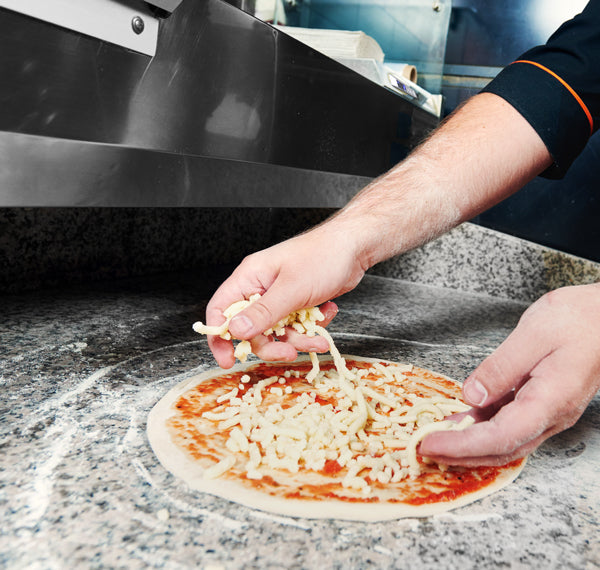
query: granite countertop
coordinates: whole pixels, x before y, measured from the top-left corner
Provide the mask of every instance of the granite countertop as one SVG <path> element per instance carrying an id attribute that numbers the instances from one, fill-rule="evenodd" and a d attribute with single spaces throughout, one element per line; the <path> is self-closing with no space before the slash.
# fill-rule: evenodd
<path id="1" fill-rule="evenodd" d="M 215 366 L 205 340 L 191 331 L 191 323 L 203 317 L 205 302 L 224 274 L 219 267 L 202 272 L 92 285 L 79 289 L 21 294 L 1 297 L 2 314 L 0 360 L 0 505 L 3 523 L 0 538 L 0 566 L 10 568 L 153 567 L 176 568 L 363 568 L 367 567 L 462 568 L 591 568 L 600 566 L 599 534 L 600 486 L 597 475 L 600 458 L 600 400 L 597 395 L 576 426 L 546 442 L 531 456 L 521 476 L 507 488 L 473 504 L 439 516 L 379 523 L 340 522 L 275 516 L 192 491 L 163 468 L 152 453 L 145 434 L 146 417 L 151 408 L 170 387 L 194 373 Z M 462 379 L 507 336 L 530 301 L 531 292 L 499 295 L 471 282 L 471 288 L 458 286 L 467 273 L 458 264 L 453 283 L 413 273 L 395 277 L 393 266 L 366 277 L 356 290 L 340 299 L 340 314 L 329 327 L 342 352 L 410 362 Z M 471 228 L 450 236 L 469 249 L 471 240 L 499 239 L 502 252 L 518 245 L 522 260 L 523 243 Z M 598 266 L 533 247 L 549 272 L 548 258 L 559 265 L 583 267 L 587 279 L 597 279 Z M 429 260 L 443 254 L 444 241 L 419 254 Z M 493 282 L 484 272 L 496 262 L 480 260 L 479 279 Z M 420 266 L 413 257 L 403 262 L 403 267 Z M 512 269 L 503 264 L 496 281 Z"/>

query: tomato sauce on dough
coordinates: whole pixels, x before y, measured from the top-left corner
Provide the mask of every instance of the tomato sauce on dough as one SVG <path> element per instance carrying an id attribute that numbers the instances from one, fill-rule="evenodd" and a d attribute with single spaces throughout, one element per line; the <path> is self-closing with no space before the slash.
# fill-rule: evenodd
<path id="1" fill-rule="evenodd" d="M 275 496 L 304 501 L 333 500 L 354 503 L 388 502 L 415 505 L 450 501 L 479 490 L 493 483 L 507 469 L 520 465 L 524 458 L 500 467 L 451 468 L 443 470 L 434 464 L 423 464 L 420 475 L 393 483 L 370 482 L 372 492 L 368 497 L 341 484 L 347 470 L 334 460 L 326 460 L 322 470 L 317 472 L 301 467 L 297 473 L 272 469 L 260 479 L 249 479 L 243 468 L 249 455 L 239 452 L 240 459 L 235 466 L 223 474 L 223 478 L 236 481 L 250 488 Z M 263 390 L 262 406 L 266 407 L 277 401 L 284 409 L 295 405 L 298 395 L 315 389 L 303 379 L 313 366 L 309 362 L 286 364 L 259 363 L 244 371 L 222 374 L 204 381 L 180 396 L 174 405 L 175 413 L 166 423 L 173 442 L 204 467 L 209 467 L 232 453 L 225 446 L 232 428 L 219 430 L 219 421 L 203 417 L 204 412 L 227 409 L 227 402 L 219 406 L 217 399 L 237 387 L 240 397 L 251 387 L 261 380 L 275 376 L 285 378 L 285 383 L 273 384 L 283 389 L 291 385 L 293 392 L 279 395 Z M 407 390 L 414 394 L 439 395 L 452 398 L 460 398 L 460 386 L 448 379 L 415 367 L 412 371 L 405 372 Z M 318 395 L 315 401 L 323 406 L 336 403 L 338 394 Z M 348 359 L 347 366 L 363 369 L 372 367 L 372 362 Z M 335 368 L 333 362 L 322 362 L 321 371 Z M 362 380 L 373 383 L 376 379 L 370 374 Z M 300 378 L 287 374 L 295 371 L 300 372 Z M 243 375 L 249 375 L 250 381 L 242 382 Z M 371 387 L 376 390 L 374 382 Z"/>

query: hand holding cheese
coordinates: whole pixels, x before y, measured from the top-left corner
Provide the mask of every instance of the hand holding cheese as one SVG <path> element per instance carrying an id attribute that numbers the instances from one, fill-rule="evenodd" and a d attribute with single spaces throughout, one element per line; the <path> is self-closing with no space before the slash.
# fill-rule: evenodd
<path id="1" fill-rule="evenodd" d="M 326 318 L 318 307 L 308 307 L 293 311 L 281 319 L 270 328 L 250 340 L 240 340 L 235 348 L 233 356 L 241 361 L 245 362 L 249 354 L 253 353 L 260 357 L 268 356 L 265 348 L 278 347 L 272 342 L 275 338 L 292 345 L 295 349 L 309 351 L 312 360 L 316 363 L 316 353 L 330 349 L 332 340 L 322 325 L 328 324 L 338 308 L 332 303 L 327 303 L 323 305 L 329 316 Z M 238 314 L 260 300 L 260 293 L 256 293 L 248 299 L 239 300 L 233 303 L 223 311 L 224 322 L 219 325 L 206 325 L 200 322 L 194 323 L 193 328 L 196 332 L 230 342 L 234 337 L 229 329 L 231 323 Z M 324 337 L 320 339 L 316 335 Z"/>
<path id="2" fill-rule="evenodd" d="M 324 318 L 318 324 L 323 327 L 327 326 L 337 312 L 337 306 L 328 300 L 336 297 L 356 286 L 364 274 L 351 245 L 351 239 L 340 238 L 347 247 L 343 249 L 335 244 L 336 237 L 333 231 L 326 232 L 321 228 L 316 228 L 312 231 L 247 257 L 217 291 L 207 306 L 206 317 L 207 325 L 220 326 L 226 319 L 224 313 L 231 304 L 259 293 L 261 297 L 232 318 L 228 324 L 228 329 L 234 338 L 251 341 L 252 351 L 263 360 L 276 360 L 293 361 L 297 356 L 297 351 L 326 352 L 329 348 L 325 339 L 318 336 L 309 337 L 300 334 L 288 327 L 284 336 L 279 336 L 276 343 L 272 336 L 263 336 L 263 332 L 271 328 L 280 320 L 299 308 L 319 306 Z M 235 362 L 233 342 L 218 336 L 210 336 L 208 342 L 217 361 L 222 368 L 230 368 Z M 330 247 L 318 247 L 326 240 Z"/>

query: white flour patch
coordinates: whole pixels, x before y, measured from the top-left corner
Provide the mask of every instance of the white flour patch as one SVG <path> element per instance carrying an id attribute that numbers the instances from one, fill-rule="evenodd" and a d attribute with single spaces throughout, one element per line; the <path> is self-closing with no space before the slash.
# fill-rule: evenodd
<path id="1" fill-rule="evenodd" d="M 497 513 L 485 513 L 466 515 L 458 515 L 450 513 L 443 513 L 438 515 L 433 515 L 433 520 L 437 522 L 452 523 L 456 523 L 461 524 L 473 522 L 481 522 L 493 520 L 502 520 L 502 516 Z"/>
<path id="2" fill-rule="evenodd" d="M 58 347 L 54 345 L 46 345 L 9 357 L 6 361 L 17 363 L 22 362 L 28 360 L 36 354 L 48 351 L 55 351 Z"/>
<path id="3" fill-rule="evenodd" d="M 131 514 L 131 519 L 136 520 L 148 528 L 155 530 L 164 527 L 164 523 L 168 518 L 161 520 L 159 516 L 145 513 L 137 510 Z M 162 509 L 165 511 L 167 509 Z"/>
<path id="4" fill-rule="evenodd" d="M 80 352 L 89 346 L 84 342 L 75 342 L 73 343 L 67 344 L 62 347 L 61 346 L 61 350 L 69 350 L 77 352 Z"/>
<path id="5" fill-rule="evenodd" d="M 356 541 L 354 540 L 358 540 L 354 532 L 349 529 L 341 528 L 337 535 L 337 540 L 338 540 L 344 543 L 350 543 Z"/>
<path id="6" fill-rule="evenodd" d="M 106 376 L 113 370 L 137 359 L 143 358 L 154 353 L 163 352 L 166 348 L 170 349 L 197 343 L 197 341 L 189 342 L 179 343 L 158 349 L 136 356 L 113 365 L 102 368 L 82 380 L 72 389 L 57 396 L 51 398 L 42 403 L 38 409 L 37 414 L 46 413 L 62 406 L 66 403 L 80 395 L 98 383 L 99 380 Z M 155 386 L 159 385 L 179 378 L 184 379 L 196 375 L 202 367 L 201 367 L 173 377 L 162 378 L 151 385 Z M 75 343 L 68 345 L 82 349 L 85 343 Z M 116 398 L 112 405 L 119 407 L 121 402 Z M 153 392 L 145 392 L 149 399 L 153 396 Z M 48 350 L 53 347 L 46 347 L 38 350 Z M 97 405 L 103 405 L 99 401 Z M 30 423 L 30 424 L 38 422 L 36 421 Z"/>
<path id="7" fill-rule="evenodd" d="M 134 467 L 138 473 L 150 486 L 154 487 L 155 485 L 154 481 L 150 474 L 144 465 L 137 459 L 132 459 L 132 463 Z"/>
<path id="8" fill-rule="evenodd" d="M 332 336 L 343 338 L 353 338 L 374 340 L 383 341 L 400 342 L 411 345 L 428 347 L 433 348 L 438 348 L 467 349 L 476 351 L 482 353 L 490 352 L 479 346 L 469 345 L 434 343 L 430 343 L 393 337 L 388 337 L 376 335 L 371 335 L 360 333 L 336 333 Z"/>
<path id="9" fill-rule="evenodd" d="M 26 511 L 20 523 L 25 527 L 34 526 L 44 515 L 48 508 L 54 483 L 55 470 L 71 449 L 74 437 L 77 431 L 77 425 L 71 424 L 66 427 L 56 424 L 48 429 L 43 439 L 51 441 L 47 451 L 31 468 L 33 478 L 30 484 L 26 485 L 25 491 L 18 496 L 25 504 Z"/>
<path id="10" fill-rule="evenodd" d="M 399 519 L 396 523 L 398 527 L 404 530 L 414 531 L 418 531 L 420 527 L 420 523 L 419 519 L 413 518 L 407 518 L 405 519 Z"/>
<path id="11" fill-rule="evenodd" d="M 135 443 L 139 438 L 139 432 L 135 417 L 132 415 L 129 419 L 129 426 L 125 435 L 117 446 L 116 452 L 122 453 L 131 447 L 133 447 Z"/>
<path id="12" fill-rule="evenodd" d="M 376 545 L 373 549 L 375 551 L 381 554 L 388 556 L 393 556 L 394 554 L 391 550 L 380 545 Z"/>
<path id="13" fill-rule="evenodd" d="M 312 528 L 309 526 L 301 523 L 292 518 L 285 517 L 279 516 L 274 515 L 260 511 L 252 511 L 249 515 L 255 518 L 272 521 L 283 525 L 295 527 L 304 530 L 309 530 Z"/>
<path id="14" fill-rule="evenodd" d="M 246 524 L 224 516 L 210 510 L 191 506 L 190 504 L 175 498 L 163 491 L 162 494 L 179 510 L 191 516 L 199 518 L 200 517 L 211 520 L 217 521 L 227 528 L 233 530 L 238 530 L 247 526 Z M 158 488 L 148 470 L 143 466 L 139 460 L 133 458 L 132 463 L 140 476 L 153 488 Z"/>
<path id="15" fill-rule="evenodd" d="M 181 510 L 188 511 L 193 517 L 202 517 L 208 520 L 217 521 L 224 527 L 231 530 L 239 530 L 248 526 L 246 524 L 206 509 L 192 508 L 186 506 Z M 179 506 L 185 505 L 186 504 L 180 501 L 175 501 L 171 496 L 167 496 L 170 501 Z"/>
<path id="16" fill-rule="evenodd" d="M 108 366 L 98 370 L 91 375 L 79 382 L 75 388 L 56 397 L 49 399 L 40 406 L 40 411 L 46 411 L 63 406 L 68 401 L 75 398 L 97 383 L 97 381 L 106 375 L 116 367 L 114 366 Z"/>

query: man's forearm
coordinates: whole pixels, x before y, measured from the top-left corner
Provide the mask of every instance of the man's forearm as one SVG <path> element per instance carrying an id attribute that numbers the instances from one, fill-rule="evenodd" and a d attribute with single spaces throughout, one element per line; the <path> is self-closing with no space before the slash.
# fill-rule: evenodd
<path id="1" fill-rule="evenodd" d="M 408 158 L 365 188 L 343 209 L 326 224 L 328 234 L 350 239 L 365 270 L 379 261 L 421 245 L 506 198 L 548 167 L 553 161 L 539 136 L 518 112 L 501 98 L 492 94 L 482 94 L 473 98 L 450 118 Z"/>

